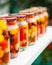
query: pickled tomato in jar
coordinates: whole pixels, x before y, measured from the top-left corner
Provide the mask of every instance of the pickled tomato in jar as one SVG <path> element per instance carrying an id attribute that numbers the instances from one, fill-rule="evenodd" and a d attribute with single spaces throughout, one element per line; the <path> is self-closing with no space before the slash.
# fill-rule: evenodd
<path id="1" fill-rule="evenodd" d="M 34 13 L 26 13 L 26 18 L 28 25 L 28 34 L 29 44 L 27 45 L 33 45 L 37 38 L 37 22 L 35 18 Z"/>
<path id="2" fill-rule="evenodd" d="M 17 20 L 20 31 L 20 51 L 22 51 L 26 49 L 28 45 L 28 25 L 26 21 L 26 16 L 24 15 L 18 14 L 17 16 Z"/>
<path id="3" fill-rule="evenodd" d="M 47 11 L 43 8 L 40 8 L 40 10 L 38 10 L 38 17 L 39 17 L 37 22 L 38 26 L 38 32 L 39 36 L 45 33 L 46 29 L 46 27 L 48 24 L 48 15 Z M 47 18 L 47 22 L 46 20 Z"/>
<path id="4" fill-rule="evenodd" d="M 16 17 L 12 17 L 10 16 L 6 18 L 7 21 L 8 31 L 10 39 L 10 57 L 13 58 L 17 57 L 17 55 L 19 51 L 19 45 L 20 47 L 19 40 L 19 28 L 17 24 Z"/>
<path id="5" fill-rule="evenodd" d="M 0 65 L 8 65 L 9 63 L 9 41 L 8 43 L 9 37 L 7 29 L 7 24 L 5 19 L 1 18 L 0 19 Z"/>

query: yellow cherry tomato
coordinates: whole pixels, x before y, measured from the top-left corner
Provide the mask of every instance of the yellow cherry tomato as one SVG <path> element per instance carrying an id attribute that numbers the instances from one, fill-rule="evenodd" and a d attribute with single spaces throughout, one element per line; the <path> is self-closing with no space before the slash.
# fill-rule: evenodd
<path id="1" fill-rule="evenodd" d="M 26 29 L 28 29 L 28 25 L 26 25 Z"/>
<path id="2" fill-rule="evenodd" d="M 2 50 L 0 50 L 0 57 L 1 59 L 4 55 L 4 51 Z"/>
<path id="3" fill-rule="evenodd" d="M 15 30 L 11 30 L 10 33 L 10 34 L 14 35 L 18 33 L 18 30 L 16 28 Z"/>
<path id="4" fill-rule="evenodd" d="M 0 43 L 4 41 L 4 36 L 2 35 L 0 35 Z"/>
<path id="5" fill-rule="evenodd" d="M 26 33 L 27 31 L 27 29 L 23 29 L 25 30 L 22 32 Z"/>
<path id="6" fill-rule="evenodd" d="M 26 43 L 26 40 L 23 40 L 23 43 Z"/>
<path id="7" fill-rule="evenodd" d="M 28 37 L 32 36 L 31 35 L 30 31 L 29 33 L 28 31 Z"/>
<path id="8" fill-rule="evenodd" d="M 2 30 L 7 30 L 7 26 L 5 25 L 3 25 L 1 26 Z"/>
<path id="9" fill-rule="evenodd" d="M 2 30 L 6 30 L 7 28 L 6 24 L 6 20 L 2 19 L 0 21 L 0 27 Z"/>
<path id="10" fill-rule="evenodd" d="M 35 28 L 35 26 L 31 26 L 32 33 L 34 31 L 35 31 L 36 26 Z"/>
<path id="11" fill-rule="evenodd" d="M 2 34 L 2 29 L 0 27 L 0 34 Z"/>
<path id="12" fill-rule="evenodd" d="M 45 19 L 44 17 L 41 17 L 40 20 L 42 23 L 46 20 Z"/>
<path id="13" fill-rule="evenodd" d="M 0 19 L 0 25 L 6 24 L 6 20 L 4 19 Z"/>

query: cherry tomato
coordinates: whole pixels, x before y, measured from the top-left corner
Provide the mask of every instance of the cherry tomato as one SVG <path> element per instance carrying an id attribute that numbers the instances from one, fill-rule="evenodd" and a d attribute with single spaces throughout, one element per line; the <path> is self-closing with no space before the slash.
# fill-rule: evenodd
<path id="1" fill-rule="evenodd" d="M 18 43 L 18 35 L 17 34 L 13 36 L 14 43 Z"/>
<path id="2" fill-rule="evenodd" d="M 15 47 L 12 42 L 10 45 L 10 51 L 14 51 L 12 50 L 16 48 Z"/>
<path id="3" fill-rule="evenodd" d="M 20 41 L 24 40 L 23 39 L 23 33 L 21 33 L 20 36 Z"/>
<path id="4" fill-rule="evenodd" d="M 20 28 L 19 26 L 20 30 L 25 28 L 23 27 L 25 26 L 20 26 Z"/>
<path id="5" fill-rule="evenodd" d="M 35 41 L 35 37 L 33 37 L 32 39 L 33 43 Z"/>
<path id="6" fill-rule="evenodd" d="M 8 31 L 3 31 L 4 38 L 7 40 L 8 40 L 9 36 L 7 32 Z"/>
<path id="7" fill-rule="evenodd" d="M 27 34 L 24 34 L 23 37 L 25 39 L 27 39 Z"/>
<path id="8" fill-rule="evenodd" d="M 2 59 L 0 59 L 0 65 L 2 65 Z"/>
<path id="9" fill-rule="evenodd" d="M 22 46 L 25 47 L 27 46 L 27 43 L 23 43 Z"/>
<path id="10" fill-rule="evenodd" d="M 8 41 L 6 40 L 4 40 L 1 45 L 3 50 L 7 48 L 8 48 Z"/>
<path id="11" fill-rule="evenodd" d="M 9 53 L 6 53 L 3 58 L 3 61 L 7 63 L 9 62 Z"/>

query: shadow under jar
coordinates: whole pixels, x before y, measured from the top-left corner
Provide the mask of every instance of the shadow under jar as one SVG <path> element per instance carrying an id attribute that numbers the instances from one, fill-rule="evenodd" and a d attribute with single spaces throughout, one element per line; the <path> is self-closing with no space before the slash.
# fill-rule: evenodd
<path id="1" fill-rule="evenodd" d="M 17 52 L 18 54 L 20 45 L 19 43 L 19 28 L 17 24 L 16 17 L 10 17 L 10 15 L 7 19 L 6 17 L 7 21 L 8 29 L 10 40 L 10 57 L 13 58 L 17 57 Z"/>
<path id="2" fill-rule="evenodd" d="M 8 39 L 9 41 L 9 37 L 7 29 L 7 25 L 6 20 L 1 18 L 0 21 L 0 65 L 8 65 L 9 63 L 9 42 Z"/>
<path id="3" fill-rule="evenodd" d="M 22 51 L 26 49 L 28 45 L 28 25 L 26 21 L 26 17 L 27 16 L 23 15 L 18 14 L 17 16 L 17 20 L 20 31 L 20 51 Z"/>

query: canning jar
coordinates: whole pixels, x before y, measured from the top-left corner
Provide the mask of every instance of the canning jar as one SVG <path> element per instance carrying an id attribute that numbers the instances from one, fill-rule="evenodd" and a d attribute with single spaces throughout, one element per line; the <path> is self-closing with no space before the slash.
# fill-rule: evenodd
<path id="1" fill-rule="evenodd" d="M 38 17 L 39 15 L 38 22 L 37 21 L 39 28 L 38 27 L 39 31 L 38 29 L 39 35 L 40 35 L 44 34 L 46 30 L 46 27 L 48 23 L 48 15 L 47 17 L 48 13 L 44 11 L 46 10 L 44 8 L 40 8 L 40 10 L 38 12 Z M 47 21 L 46 22 L 46 20 L 47 20 Z"/>
<path id="2" fill-rule="evenodd" d="M 10 39 L 10 57 L 13 58 L 17 57 L 17 52 L 18 54 L 20 44 L 19 43 L 19 28 L 17 24 L 16 17 L 10 17 L 10 16 L 6 18 L 7 20 L 8 31 Z"/>
<path id="3" fill-rule="evenodd" d="M 35 11 L 34 12 L 34 18 L 36 22 L 36 30 L 37 28 L 36 35 L 37 35 L 36 38 L 36 40 L 39 36 L 39 31 L 38 33 L 39 28 L 38 30 L 39 26 L 37 22 L 38 22 L 38 17 L 39 19 L 37 10 Z"/>
<path id="4" fill-rule="evenodd" d="M 28 25 L 28 34 L 29 44 L 27 45 L 33 45 L 37 37 L 37 31 L 36 20 L 34 14 L 35 13 L 26 13 L 26 18 Z"/>
<path id="5" fill-rule="evenodd" d="M 48 20 L 49 14 L 48 16 L 47 8 L 43 8 L 42 13 L 43 17 L 44 15 L 45 20 L 43 24 L 45 25 L 45 28 L 48 24 Z"/>
<path id="6" fill-rule="evenodd" d="M 38 12 L 38 18 L 37 22 L 38 28 L 38 36 L 42 35 L 45 31 L 45 25 L 44 27 L 43 23 L 45 20 L 44 16 L 42 15 L 42 11 L 40 9 Z"/>
<path id="7" fill-rule="evenodd" d="M 0 21 L 0 65 L 8 65 L 9 61 L 9 42 L 8 39 L 9 41 L 9 37 L 7 29 L 7 24 L 5 19 L 1 18 Z"/>
<path id="8" fill-rule="evenodd" d="M 20 51 L 22 51 L 26 49 L 28 45 L 28 25 L 26 21 L 26 17 L 27 16 L 23 15 L 18 14 L 17 16 L 17 20 L 20 31 Z"/>
<path id="9" fill-rule="evenodd" d="M 40 15 L 42 14 L 41 11 L 36 12 L 38 13 L 37 25 L 37 32 L 38 38 L 42 32 L 42 22 L 43 19 L 41 18 L 44 18 Z M 42 20 L 41 20 L 41 19 L 42 19 Z"/>

